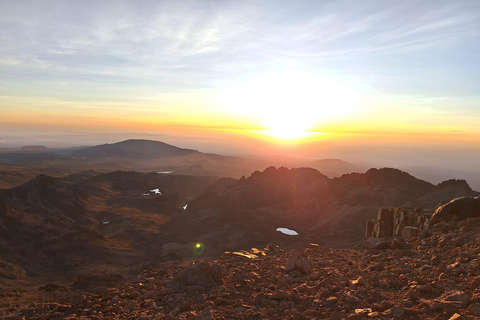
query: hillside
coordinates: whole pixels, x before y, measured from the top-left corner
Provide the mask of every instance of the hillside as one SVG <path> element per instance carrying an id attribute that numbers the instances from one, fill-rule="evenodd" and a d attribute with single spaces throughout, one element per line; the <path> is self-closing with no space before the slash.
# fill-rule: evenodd
<path id="1" fill-rule="evenodd" d="M 0 258 L 18 267 L 5 278 L 14 279 L 34 276 L 52 278 L 60 278 L 79 273 L 85 268 L 125 267 L 137 261 L 146 261 L 154 259 L 160 254 L 155 248 L 168 241 L 159 230 L 170 218 L 183 212 L 183 207 L 188 201 L 202 193 L 211 184 L 219 179 L 212 177 L 196 177 L 168 175 L 153 173 L 117 172 L 101 175 L 95 172 L 71 175 L 64 178 L 54 178 L 41 174 L 31 181 L 19 187 L 0 191 Z M 0 275 L 4 271 L 0 264 Z"/>

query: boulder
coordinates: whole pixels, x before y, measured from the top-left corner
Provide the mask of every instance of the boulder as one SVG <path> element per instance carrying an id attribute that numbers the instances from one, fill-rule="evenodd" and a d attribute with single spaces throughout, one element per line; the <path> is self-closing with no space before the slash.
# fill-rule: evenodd
<path id="1" fill-rule="evenodd" d="M 167 284 L 167 287 L 176 290 L 182 290 L 189 286 L 195 286 L 200 287 L 206 289 L 211 289 L 220 286 L 223 282 L 222 278 L 223 274 L 221 267 L 218 264 L 204 261 L 192 264 L 183 270 L 175 274 L 172 278 Z"/>
<path id="2" fill-rule="evenodd" d="M 390 241 L 380 241 L 373 245 L 372 249 L 377 250 L 385 250 L 390 248 Z"/>
<path id="3" fill-rule="evenodd" d="M 434 224 L 439 222 L 444 221 L 448 222 L 455 219 L 458 220 L 464 220 L 469 218 L 480 217 L 480 199 L 477 197 L 460 197 L 452 200 L 447 203 L 442 205 L 437 208 L 432 217 L 432 221 Z"/>
<path id="4" fill-rule="evenodd" d="M 293 249 L 289 254 L 286 265 L 285 270 L 286 273 L 295 269 L 296 262 L 299 256 L 299 254 L 297 250 Z"/>
<path id="5" fill-rule="evenodd" d="M 399 237 L 393 239 L 390 245 L 390 247 L 392 250 L 397 249 L 405 249 L 407 246 L 406 242 L 401 238 L 397 238 Z"/>
<path id="6" fill-rule="evenodd" d="M 307 258 L 303 256 L 300 255 L 297 250 L 293 249 L 290 253 L 287 259 L 287 262 L 285 268 L 285 272 L 289 272 L 294 270 L 298 271 L 303 274 L 307 274 L 311 272 L 311 267 L 309 262 Z"/>

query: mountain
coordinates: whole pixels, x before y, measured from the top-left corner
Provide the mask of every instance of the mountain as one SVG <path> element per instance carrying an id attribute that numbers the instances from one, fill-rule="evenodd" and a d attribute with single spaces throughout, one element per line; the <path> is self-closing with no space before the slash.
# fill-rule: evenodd
<path id="1" fill-rule="evenodd" d="M 330 179 L 313 168 L 302 168 L 292 169 L 271 167 L 262 172 L 255 172 L 248 178 L 223 188 L 212 187 L 204 194 L 190 202 L 187 211 L 188 220 L 184 219 L 183 223 L 194 225 L 200 232 L 191 231 L 200 239 L 222 239 L 221 245 L 224 250 L 252 246 L 265 242 L 284 244 L 313 241 L 336 247 L 346 247 L 355 245 L 364 237 L 363 226 L 366 220 L 375 217 L 380 207 L 421 207 L 432 210 L 442 201 L 456 197 L 476 194 L 465 181 L 451 181 L 442 183 L 437 186 L 416 178 L 400 170 L 387 168 L 369 170 L 365 173 L 353 173 Z M 289 228 L 299 232 L 299 237 L 284 236 L 275 230 L 281 227 Z M 173 219 L 171 223 L 177 222 Z"/>
<path id="2" fill-rule="evenodd" d="M 198 154 L 199 152 L 195 150 L 179 148 L 162 142 L 149 140 L 143 140 L 131 139 L 126 141 L 110 144 L 106 144 L 90 147 L 76 151 L 71 154 L 72 158 L 93 159 L 115 158 L 122 157 L 146 160 L 149 159 L 175 157 L 184 156 L 194 154 Z"/>
<path id="3" fill-rule="evenodd" d="M 342 160 L 338 159 L 320 159 L 307 164 L 308 167 L 314 168 L 331 178 L 340 176 L 344 174 L 356 172 L 364 172 L 365 170 L 358 166 Z"/>
<path id="4" fill-rule="evenodd" d="M 132 170 L 142 172 L 172 172 L 176 174 L 227 177 L 239 178 L 244 175 L 248 175 L 255 170 L 262 169 L 267 166 L 265 161 L 240 158 L 200 152 L 195 150 L 181 148 L 157 141 L 145 140 L 128 140 L 120 142 L 89 147 L 39 151 L 25 150 L 14 152 L 0 153 L 0 166 L 11 167 L 0 171 L 1 187 L 16 187 L 32 178 L 32 174 L 25 174 L 26 171 L 63 176 L 56 173 L 61 172 L 68 174 L 87 170 L 112 171 L 120 170 L 127 171 Z M 13 168 L 22 166 L 25 170 L 18 171 Z"/>

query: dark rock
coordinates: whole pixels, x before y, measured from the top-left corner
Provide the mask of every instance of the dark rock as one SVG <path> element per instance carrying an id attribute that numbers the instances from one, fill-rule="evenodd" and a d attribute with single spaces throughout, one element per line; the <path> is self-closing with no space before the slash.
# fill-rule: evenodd
<path id="1" fill-rule="evenodd" d="M 195 316 L 188 318 L 191 320 L 215 320 L 211 312 L 211 310 L 209 306 L 208 308 L 204 309 L 201 313 Z"/>
<path id="2" fill-rule="evenodd" d="M 293 249 L 289 254 L 285 268 L 285 272 L 297 271 L 301 273 L 302 274 L 307 274 L 311 272 L 311 269 L 310 264 L 307 258 L 300 255 L 297 250 Z"/>
<path id="3" fill-rule="evenodd" d="M 405 309 L 403 307 L 399 306 L 395 306 L 391 311 L 390 313 L 393 319 L 400 319 L 405 313 Z"/>
<path id="4" fill-rule="evenodd" d="M 377 243 L 372 247 L 372 249 L 377 250 L 385 250 L 390 248 L 390 242 L 388 241 L 381 241 Z"/>
<path id="5" fill-rule="evenodd" d="M 392 250 L 397 249 L 405 249 L 407 246 L 406 242 L 401 238 L 394 238 L 391 243 L 390 246 L 390 247 Z"/>
<path id="6" fill-rule="evenodd" d="M 301 313 L 294 309 L 292 309 L 292 316 L 293 314 L 292 320 L 310 320 L 310 318 Z"/>
<path id="7" fill-rule="evenodd" d="M 459 220 L 464 220 L 469 218 L 480 217 L 480 200 L 476 197 L 460 197 L 454 199 L 447 203 L 438 207 L 432 217 L 432 222 L 437 223 L 441 221 L 445 221 L 447 222 L 453 220 L 455 216 Z"/>

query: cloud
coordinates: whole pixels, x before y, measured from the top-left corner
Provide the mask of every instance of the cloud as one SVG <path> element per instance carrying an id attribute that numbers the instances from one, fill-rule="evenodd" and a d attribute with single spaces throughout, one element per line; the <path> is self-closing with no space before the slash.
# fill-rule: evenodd
<path id="1" fill-rule="evenodd" d="M 480 47 L 475 41 L 480 35 L 480 6 L 477 1 L 394 1 L 301 1 L 279 3 L 275 1 L 243 1 L 239 2 L 203 1 L 0 1 L 0 83 L 8 89 L 12 82 L 29 83 L 39 87 L 60 82 L 70 83 L 70 90 L 99 95 L 101 90 L 92 90 L 93 85 L 101 86 L 106 97 L 117 87 L 123 92 L 141 94 L 140 87 L 148 87 L 147 91 L 174 92 L 197 89 L 204 90 L 227 87 L 261 73 L 272 73 L 295 66 L 335 78 L 358 76 L 359 81 L 394 90 L 398 87 L 413 88 L 405 79 L 417 79 L 423 83 L 448 62 L 455 65 L 458 70 L 469 70 L 476 63 L 474 54 L 468 59 L 452 58 L 452 48 L 459 47 L 467 53 L 473 52 Z M 464 84 L 475 83 L 479 75 L 469 75 L 461 80 Z M 455 81 L 451 76 L 438 89 Z M 389 76 L 388 83 L 376 80 Z"/>

